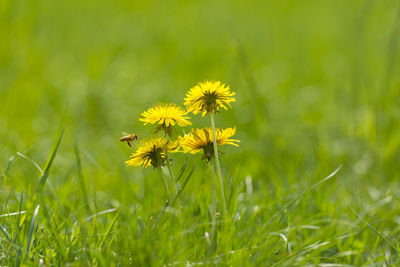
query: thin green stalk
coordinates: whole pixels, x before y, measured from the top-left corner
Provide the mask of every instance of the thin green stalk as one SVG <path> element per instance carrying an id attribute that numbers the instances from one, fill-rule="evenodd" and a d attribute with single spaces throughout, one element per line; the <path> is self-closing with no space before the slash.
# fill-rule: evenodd
<path id="1" fill-rule="evenodd" d="M 212 161 L 210 161 L 210 167 L 212 175 L 212 208 L 211 212 L 212 220 L 211 241 L 211 245 L 212 244 L 214 243 L 214 239 L 216 227 L 216 197 L 215 182 L 215 178 L 214 167 Z"/>
<path id="2" fill-rule="evenodd" d="M 226 201 L 225 203 L 224 189 L 221 171 L 219 159 L 218 146 L 216 136 L 215 124 L 214 113 L 212 112 L 211 111 L 210 116 L 213 134 L 213 141 L 214 153 L 217 170 L 217 172 L 219 180 L 221 193 L 223 205 L 223 210 L 224 210 L 223 214 L 225 219 L 227 214 Z"/>
<path id="3" fill-rule="evenodd" d="M 167 181 L 166 181 L 164 176 L 162 172 L 161 166 L 158 166 L 159 172 L 164 184 L 164 187 L 167 198 L 168 203 L 170 203 L 170 197 Z"/>

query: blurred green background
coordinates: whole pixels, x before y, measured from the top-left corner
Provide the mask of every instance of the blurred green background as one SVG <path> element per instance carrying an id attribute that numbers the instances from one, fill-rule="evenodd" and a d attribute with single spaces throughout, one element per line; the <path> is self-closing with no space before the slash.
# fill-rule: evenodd
<path id="1" fill-rule="evenodd" d="M 227 152 L 225 158 L 233 158 L 250 173 L 268 179 L 285 179 L 302 169 L 312 171 L 322 165 L 330 170 L 343 162 L 351 180 L 368 179 L 377 183 L 398 179 L 400 119 L 399 91 L 399 5 L 397 0 L 371 1 L 158 1 L 1 1 L 0 5 L 1 14 L 0 71 L 0 166 L 5 167 L 8 158 L 17 151 L 27 152 L 40 163 L 47 159 L 49 147 L 67 104 L 67 132 L 57 162 L 60 166 L 68 167 L 75 138 L 89 158 L 113 178 L 103 183 L 113 182 L 135 170 L 126 171 L 123 162 L 127 157 L 127 147 L 117 141 L 123 132 L 137 132 L 144 136 L 152 131 L 139 123 L 138 118 L 143 110 L 161 101 L 183 103 L 185 92 L 199 81 L 220 80 L 230 85 L 237 94 L 237 101 L 229 112 L 221 112 L 216 121 L 220 127 L 237 125 L 237 138 L 242 140 L 241 147 Z M 194 125 L 200 127 L 208 124 L 208 120 L 201 120 L 196 116 Z"/>
<path id="2" fill-rule="evenodd" d="M 254 190 L 261 198 L 278 199 L 289 193 L 294 193 L 323 178 L 343 163 L 343 169 L 324 195 L 333 206 L 345 197 L 358 206 L 368 205 L 388 195 L 394 195 L 388 211 L 399 210 L 398 188 L 400 156 L 400 72 L 399 68 L 400 4 L 399 0 L 365 0 L 201 1 L 14 1 L 0 0 L 0 170 L 6 169 L 10 157 L 18 151 L 27 155 L 43 167 L 47 159 L 52 142 L 67 104 L 66 132 L 49 179 L 59 190 L 75 176 L 74 142 L 78 143 L 82 156 L 84 176 L 87 180 L 89 191 L 108 202 L 112 200 L 129 202 L 143 199 L 142 176 L 151 175 L 151 169 L 129 168 L 124 165 L 130 151 L 126 145 L 119 142 L 122 132 L 135 132 L 144 137 L 152 132 L 152 127 L 141 125 L 138 120 L 141 112 L 159 102 L 174 102 L 182 105 L 186 91 L 200 81 L 219 80 L 229 85 L 237 94 L 237 101 L 231 110 L 221 112 L 217 117 L 217 127 L 237 126 L 236 138 L 241 139 L 240 148 L 223 148 L 222 165 L 225 173 L 232 173 L 241 179 L 248 175 L 253 176 Z M 8 190 L 28 191 L 36 185 L 39 175 L 29 161 L 19 160 L 12 165 L 8 174 Z M 194 127 L 206 126 L 210 121 L 192 115 Z M 184 155 L 176 155 L 175 167 L 183 164 Z M 186 194 L 194 194 L 195 182 L 191 181 L 192 190 Z"/>

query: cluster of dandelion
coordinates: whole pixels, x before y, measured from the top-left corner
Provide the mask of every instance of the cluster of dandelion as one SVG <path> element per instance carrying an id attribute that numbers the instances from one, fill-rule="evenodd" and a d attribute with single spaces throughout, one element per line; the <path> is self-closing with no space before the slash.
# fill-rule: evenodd
<path id="1" fill-rule="evenodd" d="M 231 107 L 230 103 L 235 101 L 234 97 L 235 93 L 230 91 L 230 87 L 220 82 L 211 82 L 207 81 L 196 85 L 187 92 L 184 102 L 186 110 L 175 104 L 158 104 L 143 112 L 139 120 L 145 124 L 157 124 L 154 135 L 148 138 L 140 141 L 135 151 L 126 163 L 132 166 L 141 166 L 145 167 L 152 166 L 158 169 L 162 178 L 166 195 L 168 202 L 170 199 L 170 194 L 168 184 L 161 168 L 167 166 L 177 196 L 178 190 L 171 166 L 169 155 L 170 152 L 180 152 L 194 154 L 203 151 L 203 159 L 210 164 L 212 175 L 212 199 L 213 199 L 211 212 L 212 218 L 212 236 L 214 236 L 216 221 L 216 201 L 214 167 L 215 161 L 216 170 L 219 180 L 224 217 L 227 211 L 225 201 L 223 183 L 219 158 L 218 146 L 227 144 L 237 146 L 239 141 L 231 138 L 235 133 L 236 128 L 219 129 L 215 127 L 215 114 L 219 113 L 222 108 L 226 110 Z M 179 126 L 183 127 L 191 124 L 187 115 L 191 112 L 195 114 L 201 113 L 203 117 L 209 115 L 211 123 L 211 128 L 193 129 L 188 133 L 174 139 L 174 127 Z M 157 136 L 160 132 L 165 134 L 161 137 Z"/>

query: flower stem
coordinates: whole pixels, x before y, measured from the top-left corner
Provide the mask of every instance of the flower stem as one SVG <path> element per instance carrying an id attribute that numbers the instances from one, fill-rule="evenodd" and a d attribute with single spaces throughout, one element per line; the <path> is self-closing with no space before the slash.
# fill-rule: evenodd
<path id="1" fill-rule="evenodd" d="M 169 158 L 168 152 L 166 150 L 165 155 L 166 153 L 166 159 L 168 168 L 170 175 L 171 178 L 173 183 L 176 195 L 177 197 L 178 195 L 178 189 L 176 184 L 174 175 L 172 169 Z M 179 199 L 177 199 L 177 201 L 179 208 L 181 207 Z"/>
<path id="2" fill-rule="evenodd" d="M 164 187 L 167 198 L 168 203 L 170 203 L 170 197 L 167 181 L 165 179 L 164 175 L 163 175 L 161 166 L 158 166 L 159 171 L 160 175 L 162 178 L 164 185 Z"/>
<path id="3" fill-rule="evenodd" d="M 218 147 L 216 135 L 215 124 L 214 113 L 212 112 L 211 111 L 210 116 L 213 134 L 213 141 L 214 153 L 217 170 L 217 172 L 219 180 L 221 193 L 223 205 L 223 210 L 224 218 L 226 218 L 227 212 L 226 204 L 225 200 L 223 183 L 220 165 L 219 158 Z"/>
<path id="4" fill-rule="evenodd" d="M 211 241 L 211 244 L 215 243 L 214 242 L 214 238 L 216 227 L 216 199 L 215 180 L 215 176 L 213 163 L 214 162 L 210 161 L 210 167 L 212 175 L 212 208 L 211 212 L 212 220 Z"/>

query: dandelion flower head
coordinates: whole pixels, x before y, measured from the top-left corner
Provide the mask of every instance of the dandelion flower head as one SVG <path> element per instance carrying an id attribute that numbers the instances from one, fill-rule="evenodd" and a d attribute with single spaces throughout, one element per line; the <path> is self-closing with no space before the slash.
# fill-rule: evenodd
<path id="1" fill-rule="evenodd" d="M 213 138 L 213 132 L 211 128 L 203 128 L 199 129 L 193 130 L 191 132 L 179 138 L 179 144 L 182 148 L 184 153 L 189 153 L 194 154 L 200 152 L 202 149 L 204 153 L 204 158 L 209 162 L 214 155 Z M 233 139 L 229 139 L 236 133 L 236 128 L 227 128 L 225 129 L 216 129 L 216 139 L 218 145 L 223 145 L 227 144 L 232 145 L 238 147 L 239 140 Z"/>
<path id="2" fill-rule="evenodd" d="M 156 132 L 162 129 L 172 137 L 172 128 L 174 125 L 185 126 L 189 125 L 192 123 L 187 119 L 191 119 L 186 116 L 188 112 L 181 107 L 175 104 L 160 103 L 152 107 L 145 111 L 141 114 L 142 118 L 138 119 L 145 124 L 158 124 Z"/>
<path id="3" fill-rule="evenodd" d="M 199 83 L 187 92 L 184 104 L 189 112 L 196 114 L 201 112 L 203 117 L 208 113 L 213 112 L 215 113 L 219 111 L 219 108 L 223 108 L 227 110 L 227 106 L 231 107 L 230 103 L 237 100 L 233 97 L 235 93 L 230 91 L 230 87 L 218 81 L 214 82 L 210 81 L 205 82 Z"/>
<path id="4" fill-rule="evenodd" d="M 165 138 L 155 137 L 157 138 L 152 138 L 143 140 L 139 145 L 137 149 L 130 157 L 130 159 L 125 163 L 130 166 L 143 166 L 145 168 L 151 165 L 156 168 L 163 166 L 166 160 L 166 152 L 173 152 L 177 151 L 178 147 L 178 141 L 172 141 Z"/>

